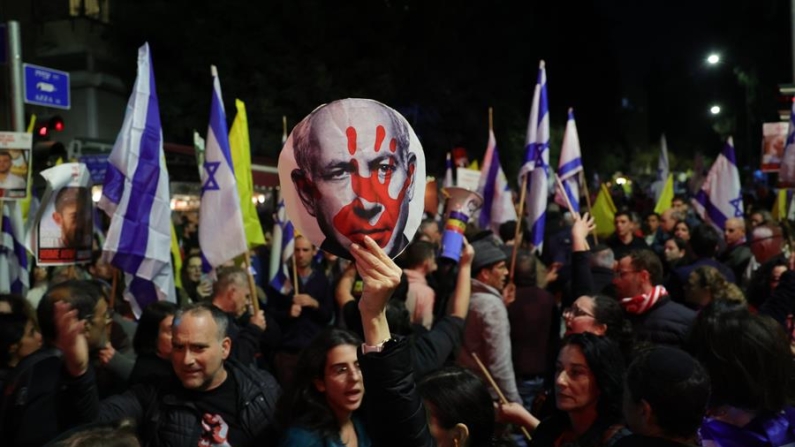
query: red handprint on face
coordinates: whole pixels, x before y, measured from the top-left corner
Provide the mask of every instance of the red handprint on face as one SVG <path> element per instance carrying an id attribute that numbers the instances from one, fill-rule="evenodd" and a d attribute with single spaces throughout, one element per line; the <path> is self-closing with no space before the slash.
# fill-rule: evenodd
<path id="1" fill-rule="evenodd" d="M 376 158 L 368 166 L 362 166 L 357 159 L 351 160 L 352 167 L 350 175 L 351 187 L 355 195 L 354 199 L 342 208 L 333 218 L 333 224 L 337 230 L 353 242 L 363 244 L 364 236 L 369 235 L 379 246 L 384 247 L 389 243 L 397 226 L 400 215 L 401 207 L 413 176 L 414 165 L 408 166 L 405 178 L 395 198 L 389 194 L 394 175 L 398 169 L 405 169 L 397 165 L 395 154 L 397 147 L 396 138 L 389 138 L 389 156 Z M 349 153 L 354 156 L 358 148 L 357 132 L 354 127 L 347 127 L 346 132 Z M 385 126 L 377 125 L 375 131 L 374 152 L 379 153 L 386 138 Z"/>

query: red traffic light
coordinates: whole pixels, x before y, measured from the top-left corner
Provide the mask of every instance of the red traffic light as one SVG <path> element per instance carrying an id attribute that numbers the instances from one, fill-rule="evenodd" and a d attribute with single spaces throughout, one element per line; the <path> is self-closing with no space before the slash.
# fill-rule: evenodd
<path id="1" fill-rule="evenodd" d="M 64 119 L 60 116 L 54 116 L 47 118 L 42 118 L 39 123 L 36 127 L 36 132 L 39 137 L 49 137 L 50 131 L 61 132 L 65 129 Z"/>

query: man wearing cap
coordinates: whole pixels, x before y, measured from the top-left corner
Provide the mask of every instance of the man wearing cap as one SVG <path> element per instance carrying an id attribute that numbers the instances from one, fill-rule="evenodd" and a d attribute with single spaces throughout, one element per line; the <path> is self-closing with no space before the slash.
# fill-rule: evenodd
<path id="1" fill-rule="evenodd" d="M 512 284 L 506 287 L 505 283 L 508 272 L 506 262 L 507 256 L 494 240 L 489 238 L 477 241 L 472 244 L 475 252 L 472 268 L 470 311 L 464 329 L 463 347 L 458 357 L 458 362 L 482 377 L 484 376 L 471 354 L 475 353 L 492 375 L 496 383 L 509 401 L 521 403 L 521 399 L 517 389 L 511 355 L 510 326 L 505 302 L 512 302 L 515 296 L 515 288 Z M 490 389 L 493 398 L 497 398 L 496 392 Z"/>

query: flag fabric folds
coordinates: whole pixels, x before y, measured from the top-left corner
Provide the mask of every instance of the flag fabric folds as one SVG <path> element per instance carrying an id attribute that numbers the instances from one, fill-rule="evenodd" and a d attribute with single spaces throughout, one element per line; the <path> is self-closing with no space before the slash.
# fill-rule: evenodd
<path id="1" fill-rule="evenodd" d="M 517 220 L 516 212 L 513 202 L 512 194 L 499 160 L 498 150 L 496 146 L 496 140 L 493 130 L 489 130 L 489 136 L 488 143 L 482 166 L 477 192 L 483 196 L 483 204 L 480 210 L 479 221 L 480 228 L 491 228 L 495 234 L 499 234 L 499 225 L 505 222 Z"/>
<path id="2" fill-rule="evenodd" d="M 669 174 L 665 182 L 658 200 L 654 209 L 654 212 L 661 215 L 667 209 L 671 208 L 674 195 L 674 189 L 673 174 Z"/>
<path id="3" fill-rule="evenodd" d="M 255 204 L 253 202 L 253 183 L 251 163 L 251 153 L 246 110 L 243 101 L 235 100 L 237 113 L 229 133 L 229 140 L 234 169 L 247 243 L 249 248 L 265 245 L 265 238 Z"/>
<path id="4" fill-rule="evenodd" d="M 541 61 L 529 118 L 525 146 L 526 150 L 524 162 L 520 170 L 519 184 L 527 186 L 526 204 L 531 242 L 538 251 L 542 251 L 543 245 L 549 182 L 549 114 L 547 90 L 546 86 L 547 82 L 544 61 Z M 529 175 L 529 182 L 524 180 Z"/>
<path id="5" fill-rule="evenodd" d="M 201 177 L 202 187 L 199 228 L 199 240 L 204 260 L 204 270 L 208 271 L 247 251 L 246 239 L 229 143 L 226 118 L 217 71 L 213 65 L 212 69 L 213 83 L 213 91 L 202 173 Z"/>
<path id="6" fill-rule="evenodd" d="M 444 188 L 450 187 L 454 187 L 453 167 L 452 162 L 451 155 L 448 151 L 446 158 L 445 167 L 445 175 L 443 185 Z"/>
<path id="7" fill-rule="evenodd" d="M 700 190 L 693 200 L 694 209 L 704 221 L 711 224 L 723 232 L 726 220 L 733 217 L 740 217 L 744 216 L 739 172 L 737 167 L 732 137 L 729 137 L 721 153 L 713 164 Z"/>
<path id="8" fill-rule="evenodd" d="M 592 208 L 591 213 L 594 219 L 596 226 L 596 234 L 601 238 L 606 238 L 615 232 L 614 222 L 614 217 L 617 209 L 613 201 L 609 190 L 606 185 L 602 183 Z"/>
<path id="9" fill-rule="evenodd" d="M 2 207 L 2 224 L 0 230 L 0 293 L 11 293 L 25 296 L 29 289 L 29 268 L 27 252 L 23 243 L 24 239 L 24 232 L 21 208 L 19 201 L 4 201 Z"/>
<path id="10" fill-rule="evenodd" d="M 583 171 L 581 152 L 579 140 L 573 110 L 569 109 L 567 123 L 564 136 L 557 174 L 560 179 L 566 194 L 575 212 L 580 213 L 580 192 L 579 173 Z M 562 195 L 564 192 L 556 188 L 555 202 L 564 207 L 567 207 L 566 200 Z"/>
<path id="11" fill-rule="evenodd" d="M 173 273 L 169 250 L 171 233 L 169 186 L 169 178 L 164 157 L 162 131 L 149 46 L 145 43 L 138 51 L 138 70 L 134 88 L 128 103 L 124 121 L 109 158 L 102 196 L 98 205 L 112 218 L 104 246 L 104 255 L 109 262 L 125 273 L 126 290 L 125 295 L 136 315 L 140 315 L 143 308 L 157 300 L 176 302 Z"/>
<path id="12" fill-rule="evenodd" d="M 661 200 L 661 196 L 665 191 L 666 188 L 670 170 L 669 163 L 667 146 L 667 142 L 664 133 L 661 137 L 661 146 L 658 162 L 656 180 L 653 182 L 652 187 L 655 199 L 659 202 Z"/>
<path id="13" fill-rule="evenodd" d="M 295 231 L 293 225 L 287 218 L 283 200 L 279 202 L 276 217 L 277 218 L 276 225 L 281 231 L 281 250 L 280 265 L 270 282 L 271 287 L 272 287 L 284 295 L 292 292 L 293 288 L 289 272 L 290 260 L 294 252 L 294 241 Z"/>

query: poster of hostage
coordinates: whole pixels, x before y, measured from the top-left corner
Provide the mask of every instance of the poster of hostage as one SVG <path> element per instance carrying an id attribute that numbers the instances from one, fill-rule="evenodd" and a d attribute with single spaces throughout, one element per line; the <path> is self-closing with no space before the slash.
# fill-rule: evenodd
<path id="1" fill-rule="evenodd" d="M 29 176 L 29 170 L 32 141 L 32 137 L 30 133 L 16 132 L 0 132 L 0 199 L 7 200 L 13 200 L 24 199 L 27 194 L 27 184 Z"/>
<path id="2" fill-rule="evenodd" d="M 90 261 L 92 252 L 93 210 L 90 186 L 90 174 L 85 164 L 78 163 L 69 163 L 56 166 L 42 172 L 48 184 L 42 203 L 36 218 L 35 251 L 39 265 L 56 265 L 86 262 Z"/>

